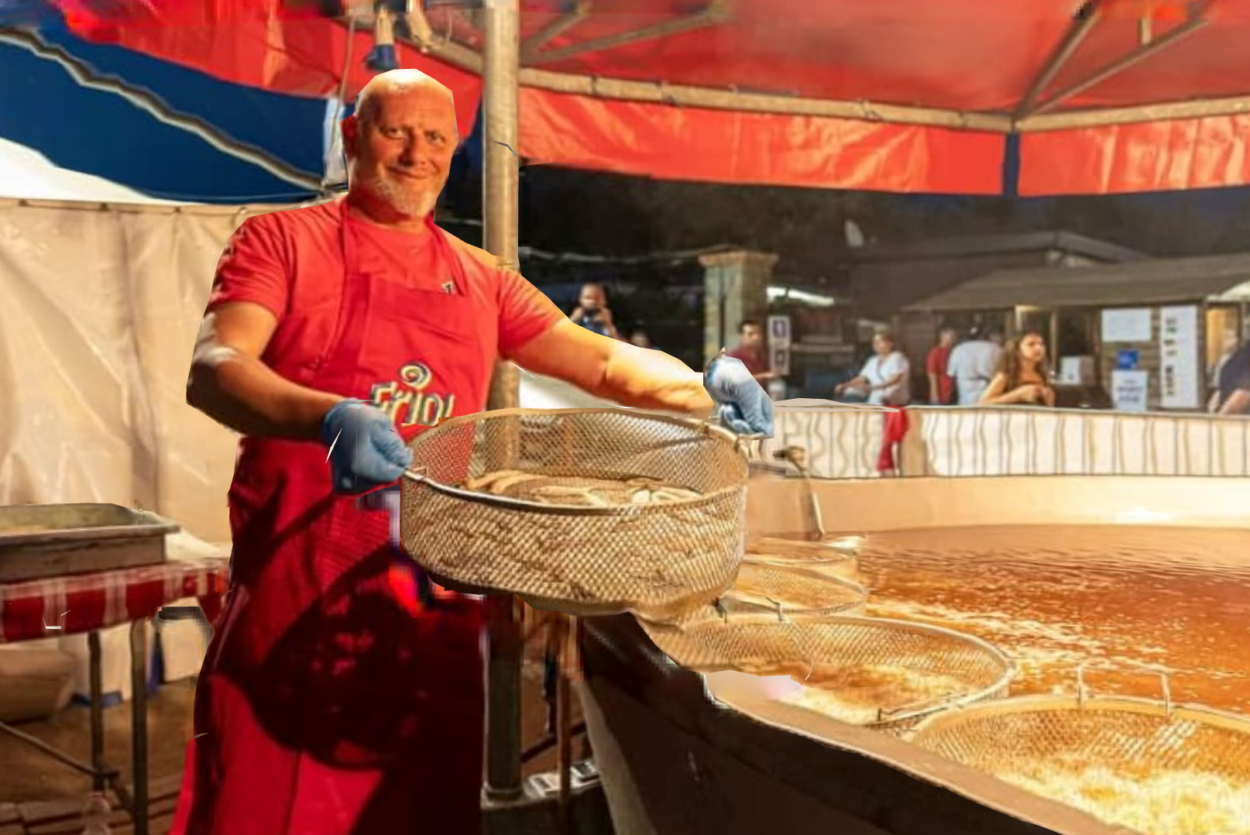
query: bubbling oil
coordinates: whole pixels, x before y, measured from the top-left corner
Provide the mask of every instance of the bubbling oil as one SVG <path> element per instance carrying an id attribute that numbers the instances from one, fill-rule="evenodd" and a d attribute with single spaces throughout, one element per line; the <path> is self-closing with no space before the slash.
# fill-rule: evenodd
<path id="1" fill-rule="evenodd" d="M 1088 662 L 1087 684 L 1098 694 L 1161 697 L 1160 681 L 1135 667 L 1145 665 L 1167 671 L 1174 700 L 1250 714 L 1250 530 L 1121 525 L 1115 526 L 1015 526 L 930 529 L 872 534 L 861 542 L 859 568 L 870 591 L 867 611 L 876 616 L 902 618 L 958 630 L 987 640 L 1012 657 L 1021 670 L 1012 695 L 1074 691 L 1076 666 Z"/>
<path id="2" fill-rule="evenodd" d="M 962 631 L 993 643 L 1014 660 L 1021 671 L 1011 694 L 1073 693 L 1077 665 L 1088 664 L 1087 684 L 1098 694 L 1161 698 L 1161 681 L 1140 671 L 1142 667 L 1166 671 L 1174 700 L 1250 715 L 1250 530 L 1123 526 L 1007 526 L 900 531 L 868 536 L 861 544 L 859 569 L 870 591 L 869 614 L 913 620 Z M 1244 835 L 1250 832 L 1250 782 L 1209 773 L 1146 768 L 1148 773 L 1127 777 L 1121 764 L 1090 761 L 1080 768 L 1065 768 L 1054 762 L 1040 760 L 1031 774 L 1017 769 L 998 776 L 1031 791 L 1089 812 L 1107 821 L 1153 835 Z"/>

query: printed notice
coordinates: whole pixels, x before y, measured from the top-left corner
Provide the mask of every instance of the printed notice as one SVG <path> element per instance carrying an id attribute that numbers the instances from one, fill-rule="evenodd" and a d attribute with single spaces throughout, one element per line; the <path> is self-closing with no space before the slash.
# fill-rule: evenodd
<path id="1" fill-rule="evenodd" d="M 1160 308 L 1160 406 L 1165 409 L 1198 409 L 1200 404 L 1198 333 L 1198 308 L 1194 306 Z"/>

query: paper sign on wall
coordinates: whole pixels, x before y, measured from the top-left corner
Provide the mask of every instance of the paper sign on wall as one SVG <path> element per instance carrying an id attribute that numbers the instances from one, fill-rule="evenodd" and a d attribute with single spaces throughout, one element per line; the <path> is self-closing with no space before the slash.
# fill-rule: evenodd
<path id="1" fill-rule="evenodd" d="M 1149 377 L 1148 371 L 1136 370 L 1116 370 L 1112 372 L 1111 389 L 1111 398 L 1115 409 L 1119 411 L 1132 412 L 1147 412 Z"/>
<path id="2" fill-rule="evenodd" d="M 1101 338 L 1103 342 L 1149 342 L 1152 338 L 1152 310 L 1148 308 L 1134 308 L 1130 309 L 1111 309 L 1103 310 L 1101 316 Z"/>
<path id="3" fill-rule="evenodd" d="M 1160 367 L 1161 407 L 1173 409 L 1195 409 L 1199 407 L 1198 308 L 1193 306 L 1160 308 Z"/>
<path id="4" fill-rule="evenodd" d="M 768 316 L 768 341 L 771 348 L 790 348 L 792 338 L 791 319 L 787 316 Z"/>

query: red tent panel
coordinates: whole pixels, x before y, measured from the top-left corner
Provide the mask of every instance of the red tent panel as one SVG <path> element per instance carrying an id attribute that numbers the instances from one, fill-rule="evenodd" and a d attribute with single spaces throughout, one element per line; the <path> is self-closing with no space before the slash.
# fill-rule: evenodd
<path id="1" fill-rule="evenodd" d="M 1071 26 L 1080 0 L 887 0 L 731 0 L 721 20 L 688 31 L 560 54 L 562 50 L 693 16 L 706 3 L 683 0 L 595 0 L 592 14 L 550 42 L 529 64 L 553 72 L 830 100 L 918 106 L 974 113 L 1014 111 Z M 571 166 L 674 179 L 893 191 L 995 193 L 1001 189 L 1002 136 L 877 122 L 707 110 L 595 99 L 524 89 L 521 131 L 526 155 Z M 109 41 L 237 83 L 319 98 L 336 93 L 349 37 L 342 26 L 282 0 L 154 0 L 115 5 L 107 20 L 85 9 L 96 0 L 60 0 L 76 33 L 94 40 Z M 1021 194 L 1106 193 L 1248 184 L 1244 116 L 1038 133 L 1023 135 Z M 1245 56 L 1250 37 L 1250 0 L 1213 0 L 1209 25 L 1058 103 L 1052 112 L 1250 95 Z M 1100 20 L 1041 97 L 1079 83 L 1139 47 L 1137 21 L 1127 14 Z M 466 136 L 480 100 L 480 79 L 404 46 L 400 64 L 428 71 L 453 89 Z M 526 38 L 556 20 L 567 4 L 561 0 L 525 0 L 522 26 Z M 349 101 L 370 75 L 361 62 L 372 44 L 372 32 L 361 32 L 352 43 L 346 92 Z M 434 30 L 472 38 L 452 11 L 430 11 Z M 1156 41 L 1179 23 L 1160 19 L 1153 28 Z"/>
<path id="2" fill-rule="evenodd" d="M 1005 141 L 1003 135 L 853 120 L 672 107 L 658 104 L 603 100 L 522 88 L 520 136 L 522 154 L 530 159 L 556 162 L 565 166 L 684 181 L 919 192 L 999 194 Z"/>
<path id="3" fill-rule="evenodd" d="M 1022 195 L 1101 194 L 1188 189 L 1250 185 L 1250 114 L 1024 134 L 1021 139 L 1022 167 L 1018 191 Z"/>

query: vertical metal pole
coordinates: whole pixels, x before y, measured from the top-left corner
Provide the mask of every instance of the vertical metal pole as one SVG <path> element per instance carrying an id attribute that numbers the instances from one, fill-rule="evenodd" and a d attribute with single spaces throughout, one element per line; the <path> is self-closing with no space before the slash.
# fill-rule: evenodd
<path id="1" fill-rule="evenodd" d="M 134 835 L 145 835 L 149 834 L 147 708 L 146 620 L 140 619 L 130 623 L 131 678 L 132 692 L 132 758 L 133 762 L 132 813 Z"/>
<path id="2" fill-rule="evenodd" d="M 91 743 L 91 763 L 95 773 L 93 777 L 93 791 L 100 792 L 106 788 L 107 781 L 104 773 L 104 732 L 102 678 L 102 658 L 99 632 L 93 631 L 88 634 L 89 664 L 90 731 Z"/>
<path id="3" fill-rule="evenodd" d="M 518 268 L 519 163 L 509 148 L 518 149 L 518 87 L 520 52 L 519 0 L 491 0 L 483 10 L 484 22 L 483 136 L 485 165 L 483 203 L 485 248 L 510 268 Z M 521 670 L 523 647 L 518 616 L 512 597 L 495 596 L 488 598 L 489 616 L 487 747 L 487 796 L 497 800 L 514 799 L 521 796 Z M 496 364 L 487 407 L 491 410 L 514 408 L 519 405 L 519 374 L 510 364 Z"/>

